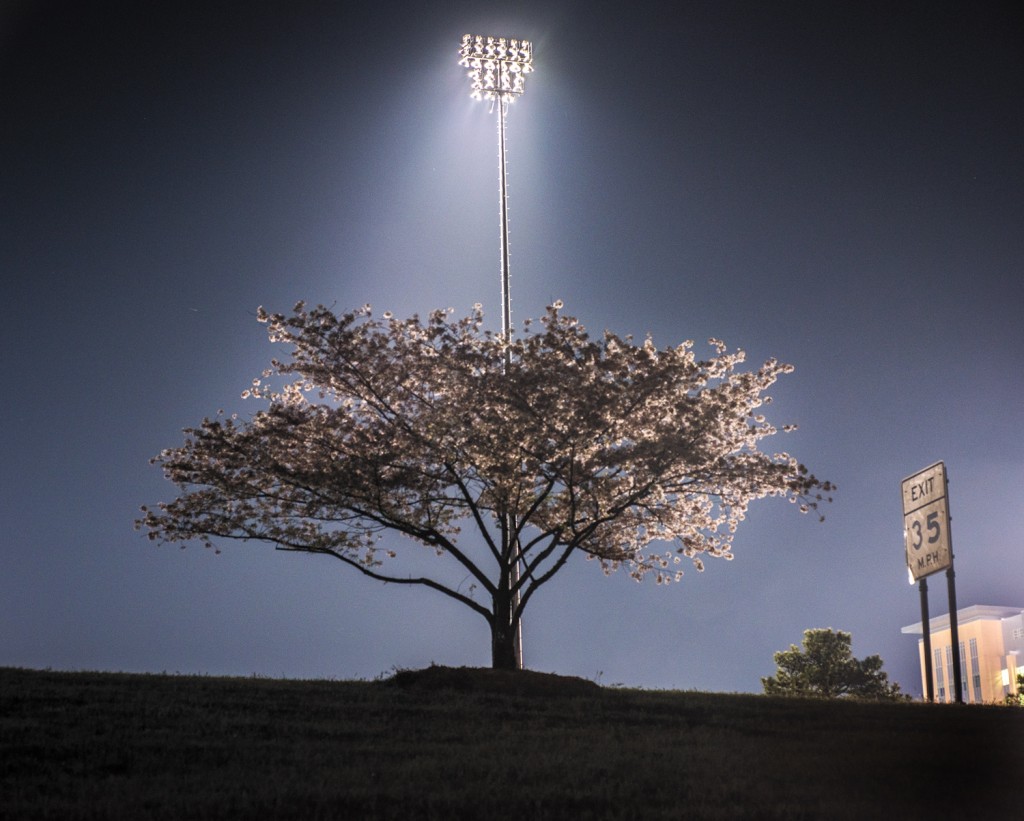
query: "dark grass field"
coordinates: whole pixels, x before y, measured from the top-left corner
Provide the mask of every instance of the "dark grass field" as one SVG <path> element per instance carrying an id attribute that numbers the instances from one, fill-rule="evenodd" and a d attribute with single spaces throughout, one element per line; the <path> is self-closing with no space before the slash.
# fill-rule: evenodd
<path id="1" fill-rule="evenodd" d="M 1024 708 L 848 703 L 778 699 L 761 696 L 606 689 L 585 681 L 538 674 L 433 668 L 376 682 L 311 681 L 0 670 L 0 818 L 105 819 L 366 818 L 389 819 L 660 819 L 664 818 L 1003 819 L 1024 817 Z"/>

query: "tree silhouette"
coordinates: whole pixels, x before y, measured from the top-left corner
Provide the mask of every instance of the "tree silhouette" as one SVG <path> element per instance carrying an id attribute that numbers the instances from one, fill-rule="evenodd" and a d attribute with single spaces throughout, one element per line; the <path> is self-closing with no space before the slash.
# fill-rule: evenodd
<path id="1" fill-rule="evenodd" d="M 897 683 L 889 684 L 887 674 L 882 670 L 883 660 L 875 654 L 859 661 L 853 657 L 851 649 L 851 634 L 841 631 L 834 632 L 830 629 L 809 629 L 804 632 L 803 649 L 791 644 L 789 650 L 774 653 L 774 660 L 778 668 L 776 676 L 761 678 L 765 693 L 771 695 L 831 698 L 851 697 L 882 700 L 904 698 Z"/>
<path id="2" fill-rule="evenodd" d="M 525 608 L 575 553 L 596 562 L 607 574 L 623 566 L 637 581 L 651 574 L 659 583 L 679 580 L 682 559 L 702 568 L 703 555 L 730 559 L 733 533 L 754 498 L 784 495 L 807 512 L 831 489 L 786 453 L 762 453 L 757 444 L 777 431 L 759 412 L 767 388 L 792 367 L 771 360 L 753 372 L 736 371 L 744 356 L 711 339 L 712 357 L 698 361 L 689 342 L 663 350 L 606 332 L 596 340 L 557 303 L 512 341 L 484 329 L 480 306 L 464 319 L 436 310 L 425 321 L 373 315 L 369 306 L 341 315 L 299 304 L 289 316 L 258 311 L 272 341 L 292 346 L 289 360 L 277 361 L 244 393 L 267 404 L 247 421 L 221 414 L 187 431 L 183 446 L 166 450 L 153 460 L 181 492 L 176 500 L 145 509 L 138 523 L 157 541 L 263 540 L 287 550 L 326 555 L 376 580 L 429 587 L 459 602 L 488 621 L 494 667 L 516 667 L 513 637 Z M 403 575 L 400 554 L 418 550 L 437 554 L 473 582 L 466 589 L 449 574 Z"/>

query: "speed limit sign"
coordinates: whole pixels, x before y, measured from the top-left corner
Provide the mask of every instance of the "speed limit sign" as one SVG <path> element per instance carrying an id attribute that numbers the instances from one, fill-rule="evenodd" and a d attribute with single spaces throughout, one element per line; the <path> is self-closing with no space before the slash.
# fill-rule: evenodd
<path id="1" fill-rule="evenodd" d="M 903 480 L 902 491 L 906 559 L 908 567 L 915 581 L 951 566 L 952 554 L 950 546 L 946 475 L 944 463 L 939 462 Z"/>

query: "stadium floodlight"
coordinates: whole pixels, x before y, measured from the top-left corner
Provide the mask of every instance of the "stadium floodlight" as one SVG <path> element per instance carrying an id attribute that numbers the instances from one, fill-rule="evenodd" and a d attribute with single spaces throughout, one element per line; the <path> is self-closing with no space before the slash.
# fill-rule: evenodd
<path id="1" fill-rule="evenodd" d="M 527 40 L 466 34 L 463 38 L 459 54 L 459 65 L 469 69 L 468 76 L 471 82 L 470 96 L 477 100 L 496 101 L 499 141 L 499 186 L 502 316 L 502 332 L 508 339 L 511 335 L 511 317 L 510 304 L 507 201 L 507 173 L 505 139 L 505 121 L 509 104 L 525 92 L 525 76 L 533 71 L 533 45 Z"/>
<path id="2" fill-rule="evenodd" d="M 460 65 L 470 69 L 468 75 L 471 80 L 471 95 L 474 99 L 499 100 L 506 103 L 525 92 L 525 75 L 533 71 L 532 58 L 532 46 L 530 41 L 465 34 L 460 49 Z"/>
<path id="3" fill-rule="evenodd" d="M 507 197 L 507 176 L 505 134 L 505 121 L 509 104 L 525 92 L 526 75 L 533 71 L 533 59 L 532 44 L 527 40 L 466 34 L 463 38 L 459 54 L 459 64 L 467 69 L 471 85 L 470 96 L 474 99 L 496 102 L 498 127 L 500 237 L 501 259 L 502 334 L 507 341 L 512 335 L 509 280 L 509 259 Z M 520 618 L 515 635 L 515 651 L 517 666 L 523 668 L 522 623 Z M 512 581 L 517 588 L 514 598 L 514 607 L 518 608 L 520 600 L 518 586 L 521 574 L 520 561 L 515 561 L 512 570 Z M 502 528 L 510 532 L 511 522 L 505 520 Z M 508 368 L 510 353 L 506 352 L 505 367 Z"/>

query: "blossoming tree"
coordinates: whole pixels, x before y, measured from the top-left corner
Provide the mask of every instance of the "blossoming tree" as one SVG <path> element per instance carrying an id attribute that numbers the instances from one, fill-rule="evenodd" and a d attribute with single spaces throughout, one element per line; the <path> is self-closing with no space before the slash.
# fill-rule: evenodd
<path id="1" fill-rule="evenodd" d="M 186 432 L 185 443 L 153 459 L 181 492 L 177 499 L 144 510 L 138 525 L 157 541 L 262 540 L 287 550 L 326 555 L 376 580 L 435 589 L 485 618 L 490 628 L 493 666 L 515 668 L 514 635 L 527 605 L 575 554 L 595 560 L 606 573 L 624 567 L 637 581 L 650 574 L 660 583 L 678 580 L 683 559 L 701 568 L 703 555 L 730 559 L 732 535 L 754 498 L 786 496 L 807 512 L 831 489 L 785 453 L 764 453 L 757 446 L 777 430 L 758 412 L 769 386 L 792 367 L 771 360 L 755 371 L 737 371 L 744 357 L 712 339 L 713 356 L 697 359 L 691 342 L 660 350 L 608 332 L 596 340 L 557 303 L 513 340 L 485 330 L 479 305 L 464 319 L 437 310 L 426 320 L 374 316 L 368 307 L 338 316 L 323 306 L 308 310 L 301 302 L 289 316 L 259 312 L 272 341 L 292 346 L 289 358 L 273 363 L 245 394 L 267 403 L 247 421 L 221 414 Z M 402 553 L 429 550 L 473 581 L 465 588 L 448 571 L 415 576 L 402 570 Z"/>

